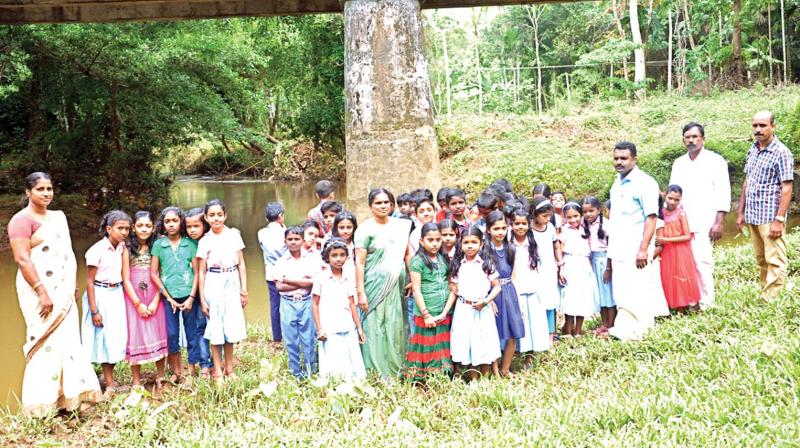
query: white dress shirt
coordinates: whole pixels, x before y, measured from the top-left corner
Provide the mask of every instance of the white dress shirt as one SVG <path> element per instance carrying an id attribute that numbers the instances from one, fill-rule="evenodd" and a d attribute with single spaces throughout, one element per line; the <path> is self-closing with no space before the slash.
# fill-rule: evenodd
<path id="1" fill-rule="evenodd" d="M 673 163 L 670 180 L 670 184 L 677 184 L 683 189 L 682 204 L 687 216 L 689 226 L 692 233 L 707 233 L 715 222 L 717 211 L 729 212 L 731 202 L 731 188 L 727 163 L 723 157 L 703 147 L 694 161 L 690 159 L 688 153 L 681 156 Z"/>

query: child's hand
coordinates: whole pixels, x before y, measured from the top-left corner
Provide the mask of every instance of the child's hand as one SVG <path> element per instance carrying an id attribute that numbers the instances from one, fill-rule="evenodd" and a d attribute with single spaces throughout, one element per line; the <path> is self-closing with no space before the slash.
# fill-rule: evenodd
<path id="1" fill-rule="evenodd" d="M 458 296 L 458 286 L 456 282 L 449 282 L 449 287 L 451 291 L 454 295 Z"/>
<path id="2" fill-rule="evenodd" d="M 412 294 L 412 284 L 409 282 L 404 288 L 406 298 L 410 297 Z"/>
<path id="3" fill-rule="evenodd" d="M 180 309 L 183 311 L 190 311 L 192 308 L 193 303 L 194 299 L 193 297 L 189 296 L 186 301 L 181 304 L 180 305 Z"/>
<path id="4" fill-rule="evenodd" d="M 658 234 L 655 238 L 655 245 L 658 246 L 663 246 L 666 242 L 663 236 L 658 236 Z"/>
<path id="5" fill-rule="evenodd" d="M 99 328 L 103 328 L 103 321 L 102 316 L 99 312 L 93 315 L 92 316 L 92 322 L 95 327 Z"/>
<path id="6" fill-rule="evenodd" d="M 168 298 L 166 299 L 170 305 L 172 309 L 173 315 L 179 308 L 180 310 L 180 305 L 171 298 Z"/>
<path id="7" fill-rule="evenodd" d="M 240 294 L 240 300 L 242 308 L 246 307 L 246 306 L 248 303 L 248 295 L 246 294 Z"/>
<path id="8" fill-rule="evenodd" d="M 499 310 L 495 302 L 493 300 L 491 303 L 490 301 L 490 306 L 494 315 L 497 316 L 499 315 Z"/>
<path id="9" fill-rule="evenodd" d="M 357 333 L 358 331 L 359 340 L 360 344 L 364 344 L 366 340 L 366 337 L 364 332 L 362 328 L 358 328 Z"/>
<path id="10" fill-rule="evenodd" d="M 602 278 L 604 283 L 607 284 L 611 281 L 612 273 L 612 271 L 608 269 L 606 269 L 603 274 Z"/>
<path id="11" fill-rule="evenodd" d="M 358 293 L 358 305 L 360 309 L 365 313 L 368 309 L 368 303 L 366 294 L 363 291 Z"/>
<path id="12" fill-rule="evenodd" d="M 565 286 L 567 284 L 567 280 L 565 276 L 559 272 L 558 276 L 559 278 L 559 283 L 561 286 Z"/>
<path id="13" fill-rule="evenodd" d="M 151 312 L 149 307 L 145 305 L 141 302 L 139 302 L 136 307 L 137 312 L 143 319 L 148 317 L 152 315 L 154 313 L 152 312 Z M 153 300 L 154 304 L 159 302 L 157 300 Z"/>
<path id="14" fill-rule="evenodd" d="M 207 318 L 209 318 L 209 308 L 206 302 L 206 301 L 201 298 L 201 310 L 206 317 Z"/>
<path id="15" fill-rule="evenodd" d="M 426 328 L 432 328 L 436 326 L 436 321 L 434 317 L 429 314 L 427 314 L 424 318 L 423 317 Z"/>
<path id="16" fill-rule="evenodd" d="M 481 311 L 486 305 L 488 303 L 482 300 L 472 305 L 472 308 L 477 311 Z"/>
<path id="17" fill-rule="evenodd" d="M 325 341 L 327 340 L 327 336 L 325 332 L 319 329 L 317 339 L 320 341 Z"/>

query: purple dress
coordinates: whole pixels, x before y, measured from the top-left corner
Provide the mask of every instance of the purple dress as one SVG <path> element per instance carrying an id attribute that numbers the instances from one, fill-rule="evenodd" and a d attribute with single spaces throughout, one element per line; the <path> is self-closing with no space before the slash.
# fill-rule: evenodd
<path id="1" fill-rule="evenodd" d="M 501 286 L 501 293 L 494 299 L 498 309 L 498 314 L 496 317 L 496 323 L 499 337 L 503 342 L 509 339 L 519 339 L 525 337 L 525 330 L 520 308 L 517 292 L 511 280 L 513 267 L 507 260 L 507 248 L 498 249 L 492 245 L 492 249 L 494 250 L 495 264 Z"/>

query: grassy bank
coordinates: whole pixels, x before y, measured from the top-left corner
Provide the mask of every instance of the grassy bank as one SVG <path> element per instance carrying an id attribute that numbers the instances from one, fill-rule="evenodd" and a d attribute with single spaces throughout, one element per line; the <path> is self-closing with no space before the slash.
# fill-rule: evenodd
<path id="1" fill-rule="evenodd" d="M 800 310 L 795 287 L 800 271 L 800 232 L 790 236 L 790 286 L 779 301 L 764 305 L 757 300 L 757 271 L 749 246 L 727 248 L 718 252 L 718 308 L 702 314 L 661 320 L 643 343 L 601 341 L 590 336 L 558 345 L 554 351 L 539 356 L 534 369 L 509 380 L 483 380 L 473 384 L 439 380 L 423 391 L 402 383 L 384 384 L 373 378 L 363 387 L 319 387 L 289 378 L 284 353 L 268 347 L 266 328 L 250 328 L 250 340 L 238 348 L 240 380 L 218 390 L 201 381 L 190 391 L 168 390 L 161 401 L 144 397 L 137 405 L 125 405 L 126 394 L 106 402 L 87 418 L 56 418 L 40 421 L 7 414 L 0 416 L 0 445 L 72 445 L 136 446 L 159 444 L 166 446 L 323 446 L 464 446 L 479 442 L 487 446 L 529 445 L 570 446 L 774 446 L 795 444 L 800 436 L 800 332 Z"/>
<path id="2" fill-rule="evenodd" d="M 626 140 L 636 143 L 640 154 L 640 163 L 665 189 L 673 160 L 684 152 L 681 136 L 681 126 L 691 121 L 701 122 L 706 128 L 706 146 L 724 156 L 729 163 L 736 193 L 739 189 L 745 156 L 751 142 L 750 121 L 756 111 L 766 109 L 776 112 L 779 136 L 790 127 L 790 121 L 799 120 L 790 116 L 800 104 L 800 88 L 795 86 L 785 89 L 753 89 L 720 93 L 709 97 L 685 97 L 662 95 L 640 102 L 624 100 L 598 102 L 583 106 L 565 104 L 540 117 L 536 115 L 510 115 L 460 116 L 442 122 L 439 127 L 440 146 L 447 157 L 443 162 L 443 184 L 460 185 L 475 193 L 496 178 L 508 178 L 521 191 L 529 191 L 534 184 L 543 181 L 555 189 L 563 189 L 572 197 L 594 194 L 606 195 L 614 176 L 610 152 L 616 142 Z"/>

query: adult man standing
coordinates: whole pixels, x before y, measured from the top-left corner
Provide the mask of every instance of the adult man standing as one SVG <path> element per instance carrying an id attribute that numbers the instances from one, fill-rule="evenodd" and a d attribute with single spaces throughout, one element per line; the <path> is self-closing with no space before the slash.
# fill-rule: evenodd
<path id="1" fill-rule="evenodd" d="M 628 142 L 620 142 L 615 146 L 613 155 L 614 165 L 618 175 L 611 189 L 610 196 L 611 203 L 610 214 L 611 231 L 608 246 L 608 257 L 611 261 L 607 269 L 613 264 L 612 287 L 619 312 L 613 327 L 609 329 L 609 335 L 625 340 L 640 340 L 648 329 L 654 325 L 652 277 L 646 269 L 650 259 L 650 244 L 655 232 L 658 210 L 659 187 L 655 180 L 637 167 L 637 150 L 635 144 Z"/>
<path id="2" fill-rule="evenodd" d="M 788 262 L 785 235 L 785 222 L 792 192 L 793 169 L 794 161 L 791 152 L 774 134 L 774 113 L 767 111 L 761 111 L 754 116 L 752 122 L 752 131 L 756 139 L 748 153 L 745 165 L 745 179 L 739 203 L 737 225 L 740 229 L 748 225 L 757 261 L 760 268 L 761 291 L 760 296 L 762 300 L 769 301 L 777 297 L 785 281 Z"/>
<path id="3" fill-rule="evenodd" d="M 679 185 L 683 190 L 682 205 L 686 213 L 690 230 L 693 235 L 692 242 L 692 251 L 703 283 L 701 293 L 700 307 L 706 309 L 714 305 L 715 299 L 712 244 L 722 237 L 725 217 L 730 208 L 731 198 L 731 189 L 727 162 L 718 154 L 704 148 L 704 127 L 700 124 L 692 122 L 683 127 L 683 142 L 687 152 L 674 161 L 669 183 Z"/>

